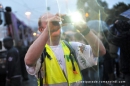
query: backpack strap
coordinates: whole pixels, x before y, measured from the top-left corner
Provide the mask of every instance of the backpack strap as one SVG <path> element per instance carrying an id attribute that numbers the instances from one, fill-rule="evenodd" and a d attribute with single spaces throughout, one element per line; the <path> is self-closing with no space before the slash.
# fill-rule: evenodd
<path id="1" fill-rule="evenodd" d="M 76 74 L 77 73 L 74 65 L 74 60 L 76 61 L 78 65 L 79 65 L 77 60 L 75 51 L 71 45 L 69 44 L 70 43 L 64 40 L 63 41 L 67 47 L 68 47 L 70 51 L 70 55 L 69 56 L 72 63 L 73 68 L 73 72 Z M 73 58 L 74 58 L 75 59 L 73 59 Z"/>
<path id="2" fill-rule="evenodd" d="M 63 41 L 69 49 L 70 50 L 70 54 L 73 54 L 74 57 L 77 62 L 75 50 L 73 48 L 70 44 L 70 43 L 64 40 Z"/>
<path id="3" fill-rule="evenodd" d="M 38 76 L 40 83 L 39 82 L 40 86 L 43 86 L 43 78 L 41 72 L 42 65 L 43 59 L 43 52 L 40 59 L 41 59 L 41 64 L 38 74 Z"/>
<path id="4" fill-rule="evenodd" d="M 42 68 L 42 63 L 44 62 L 45 55 L 44 55 L 44 50 L 43 53 L 41 54 L 40 60 L 41 60 L 41 65 L 38 74 L 39 81 L 40 83 L 39 84 L 40 84 L 40 86 L 43 86 L 43 78 L 42 79 L 41 68 Z M 44 49 L 45 50 L 45 49 Z"/>
<path id="5" fill-rule="evenodd" d="M 42 67 L 42 63 L 43 63 L 46 56 L 51 60 L 52 59 L 50 55 L 46 52 L 46 47 L 45 47 L 42 54 L 41 55 L 40 60 L 41 58 L 41 65 L 38 73 L 38 77 L 40 80 L 39 79 L 40 83 L 40 86 L 43 86 L 43 78 L 41 74 L 41 71 L 40 71 Z"/>

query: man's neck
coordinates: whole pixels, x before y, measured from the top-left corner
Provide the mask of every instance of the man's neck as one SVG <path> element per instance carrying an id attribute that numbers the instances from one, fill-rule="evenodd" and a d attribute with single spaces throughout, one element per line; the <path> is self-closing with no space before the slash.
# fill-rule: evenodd
<path id="1" fill-rule="evenodd" d="M 59 45 L 60 39 L 54 39 L 50 40 L 50 38 L 47 43 L 48 45 L 53 46 Z"/>

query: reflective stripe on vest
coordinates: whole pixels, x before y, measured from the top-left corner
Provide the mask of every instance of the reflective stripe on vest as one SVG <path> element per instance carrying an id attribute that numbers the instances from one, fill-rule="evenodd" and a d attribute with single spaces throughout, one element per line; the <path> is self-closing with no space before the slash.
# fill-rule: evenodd
<path id="1" fill-rule="evenodd" d="M 69 57 L 70 53 L 70 51 L 68 47 L 67 47 L 63 41 L 61 41 L 62 47 L 64 52 L 66 67 L 67 75 L 67 79 L 65 76 L 58 62 L 54 53 L 51 48 L 47 45 L 46 46 L 46 52 L 48 52 L 48 53 L 51 57 L 52 58 L 50 61 L 50 59 L 46 57 L 44 60 L 44 64 L 41 66 L 44 67 L 44 65 L 46 70 L 45 75 L 45 77 L 43 79 L 43 84 L 47 84 L 50 85 L 64 83 L 68 83 L 68 85 L 69 85 L 75 82 L 79 81 L 83 80 L 82 79 L 78 65 L 74 59 L 74 63 L 75 67 L 77 73 L 75 74 L 73 70 L 72 63 Z"/>

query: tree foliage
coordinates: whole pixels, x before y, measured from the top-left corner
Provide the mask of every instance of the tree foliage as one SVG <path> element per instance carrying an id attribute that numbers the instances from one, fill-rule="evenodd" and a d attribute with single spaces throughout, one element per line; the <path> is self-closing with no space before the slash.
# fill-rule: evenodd
<path id="1" fill-rule="evenodd" d="M 100 19 L 100 15 L 102 20 L 105 20 L 107 16 L 105 12 L 104 13 L 104 8 L 107 8 L 108 6 L 106 2 L 105 1 L 97 0 L 78 0 L 77 3 L 77 7 L 78 9 L 82 9 L 87 13 L 89 13 L 89 15 L 88 19 L 95 20 L 96 20 Z M 87 7 L 86 5 L 87 3 Z"/>
<path id="2" fill-rule="evenodd" d="M 128 20 L 128 19 L 120 15 L 121 13 L 126 11 L 126 10 L 130 9 L 130 4 L 125 4 L 124 2 L 120 2 L 116 4 L 111 8 L 113 9 L 107 9 L 106 13 L 109 15 L 106 19 L 106 21 L 108 24 L 112 24 L 115 20 L 119 19 L 120 20 Z"/>
<path id="3" fill-rule="evenodd" d="M 130 4 L 125 4 L 124 2 L 120 2 L 116 4 L 110 9 L 109 10 L 108 5 L 106 1 L 98 0 L 77 0 L 77 7 L 78 9 L 82 9 L 87 13 L 89 13 L 89 15 L 88 19 L 92 20 L 96 20 L 100 19 L 106 21 L 108 25 L 109 24 L 112 24 L 114 20 L 119 19 L 124 20 L 128 20 L 119 14 L 121 14 L 121 13 L 129 9 L 130 9 Z M 87 7 L 86 5 L 87 2 Z"/>

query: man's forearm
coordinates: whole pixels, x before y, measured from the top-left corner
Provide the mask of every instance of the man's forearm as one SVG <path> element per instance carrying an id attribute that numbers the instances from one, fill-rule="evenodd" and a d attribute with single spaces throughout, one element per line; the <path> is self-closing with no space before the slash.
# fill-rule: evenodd
<path id="1" fill-rule="evenodd" d="M 42 53 L 48 39 L 49 38 L 48 33 L 47 31 L 43 31 L 41 34 L 33 43 L 29 48 L 29 50 L 27 52 L 25 57 L 25 61 L 26 65 L 30 66 L 34 66 L 36 63 L 38 59 Z"/>
<path id="2" fill-rule="evenodd" d="M 104 55 L 106 52 L 105 48 L 103 44 L 99 38 L 90 30 L 90 32 L 89 33 L 85 35 L 85 37 L 87 41 L 90 45 L 94 54 L 94 56 L 97 56 L 95 57 L 99 56 Z"/>

